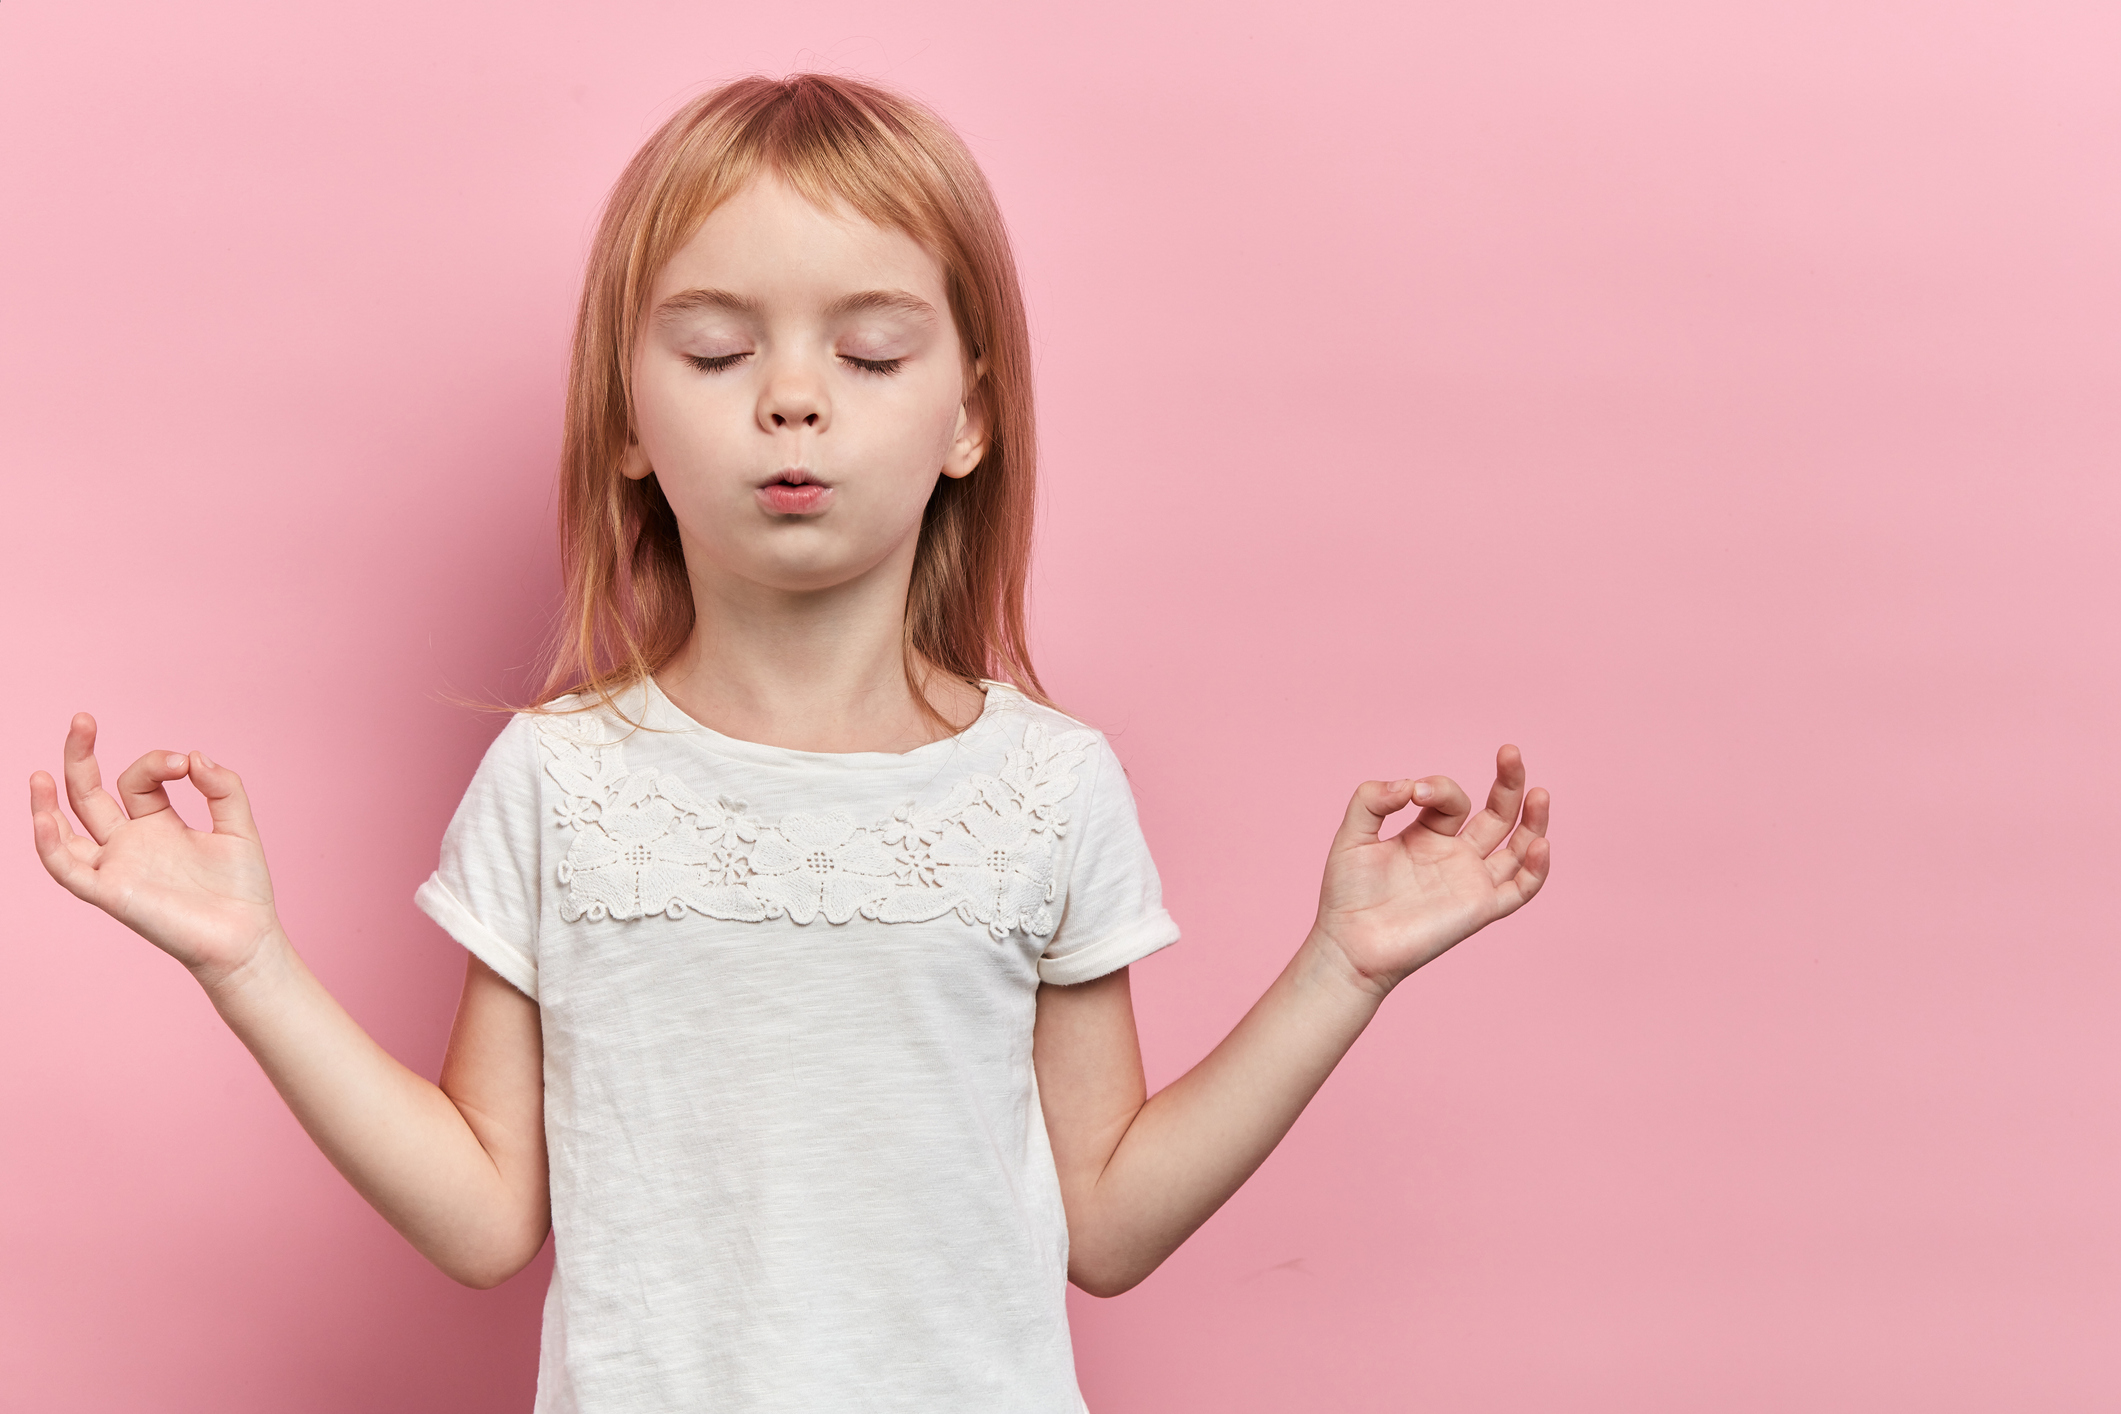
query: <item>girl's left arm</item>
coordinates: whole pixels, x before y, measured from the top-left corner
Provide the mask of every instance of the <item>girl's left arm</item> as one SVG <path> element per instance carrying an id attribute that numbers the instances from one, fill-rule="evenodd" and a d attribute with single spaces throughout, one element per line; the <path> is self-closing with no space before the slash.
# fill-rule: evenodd
<path id="1" fill-rule="evenodd" d="M 1235 1192 L 1274 1148 L 1399 980 L 1487 924 L 1514 911 L 1537 892 L 1549 871 L 1548 792 L 1527 789 L 1521 754 L 1506 744 L 1498 754 L 1496 779 L 1484 809 L 1475 815 L 1463 790 L 1447 777 L 1367 783 L 1358 788 L 1329 851 L 1316 923 L 1286 968 L 1226 1038 L 1185 1076 L 1148 1098 L 1141 1066 L 1126 969 L 1074 986 L 1040 987 L 1034 1049 L 1039 1088 L 1068 1216 L 1071 1281 L 1093 1295 L 1114 1296 L 1140 1282 Z M 1422 807 L 1411 825 L 1389 839 L 1379 837 L 1383 821 L 1411 803 Z"/>

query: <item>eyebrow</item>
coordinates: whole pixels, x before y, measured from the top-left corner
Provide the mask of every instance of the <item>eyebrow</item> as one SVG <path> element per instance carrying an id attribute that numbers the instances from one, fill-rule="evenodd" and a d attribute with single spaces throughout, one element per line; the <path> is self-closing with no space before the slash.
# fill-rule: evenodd
<path id="1" fill-rule="evenodd" d="M 828 318 L 869 311 L 894 312 L 925 320 L 934 320 L 937 312 L 930 303 L 907 291 L 878 289 L 850 294 L 833 301 L 824 311 Z M 698 310 L 715 310 L 751 316 L 761 313 L 757 302 L 726 290 L 697 288 L 679 293 L 664 301 L 654 315 L 658 320 Z"/>
<path id="2" fill-rule="evenodd" d="M 655 317 L 659 319 L 698 310 L 710 309 L 742 314 L 754 314 L 759 311 L 756 303 L 728 291 L 716 289 L 695 288 L 681 292 L 664 301 L 656 310 Z"/>
<path id="3" fill-rule="evenodd" d="M 848 295 L 827 306 L 826 311 L 828 317 L 870 311 L 895 312 L 932 321 L 937 313 L 928 302 L 904 290 L 872 290 Z"/>

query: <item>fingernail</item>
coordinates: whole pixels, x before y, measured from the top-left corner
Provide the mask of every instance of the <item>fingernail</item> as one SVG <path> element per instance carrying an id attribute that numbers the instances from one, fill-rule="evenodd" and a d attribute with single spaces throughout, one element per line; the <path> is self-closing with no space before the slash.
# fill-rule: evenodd
<path id="1" fill-rule="evenodd" d="M 1425 782 L 1416 784 L 1413 791 L 1413 798 L 1417 801 L 1425 801 L 1433 795 L 1434 791 L 1432 786 Z"/>
<path id="2" fill-rule="evenodd" d="M 187 764 L 187 758 L 174 752 L 166 755 L 166 766 L 172 770 L 183 770 Z"/>
<path id="3" fill-rule="evenodd" d="M 198 754 L 201 762 L 204 766 L 210 769 L 217 769 L 214 762 L 202 750 Z"/>

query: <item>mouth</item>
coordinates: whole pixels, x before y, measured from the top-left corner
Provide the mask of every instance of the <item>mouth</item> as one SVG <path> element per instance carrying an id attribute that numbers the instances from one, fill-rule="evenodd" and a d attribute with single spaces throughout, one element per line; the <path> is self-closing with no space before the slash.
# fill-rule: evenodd
<path id="1" fill-rule="evenodd" d="M 774 515 L 797 516 L 814 513 L 823 509 L 831 497 L 831 488 L 806 469 L 788 468 L 780 471 L 757 488 L 756 495 L 765 510 Z"/>

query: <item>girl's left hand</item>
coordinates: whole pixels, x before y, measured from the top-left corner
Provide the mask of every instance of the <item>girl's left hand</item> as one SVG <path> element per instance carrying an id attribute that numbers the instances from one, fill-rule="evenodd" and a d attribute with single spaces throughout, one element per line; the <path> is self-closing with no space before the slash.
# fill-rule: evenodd
<path id="1" fill-rule="evenodd" d="M 1545 837 L 1551 799 L 1543 788 L 1526 792 L 1526 774 L 1519 749 L 1506 744 L 1498 751 L 1496 779 L 1484 809 L 1474 816 L 1466 793 L 1448 777 L 1365 783 L 1357 789 L 1329 852 L 1312 941 L 1335 950 L 1362 983 L 1383 995 L 1408 974 L 1489 923 L 1516 910 L 1538 891 L 1550 869 L 1550 846 Z M 1412 802 L 1423 807 L 1412 823 L 1392 838 L 1379 838 L 1383 821 Z"/>

